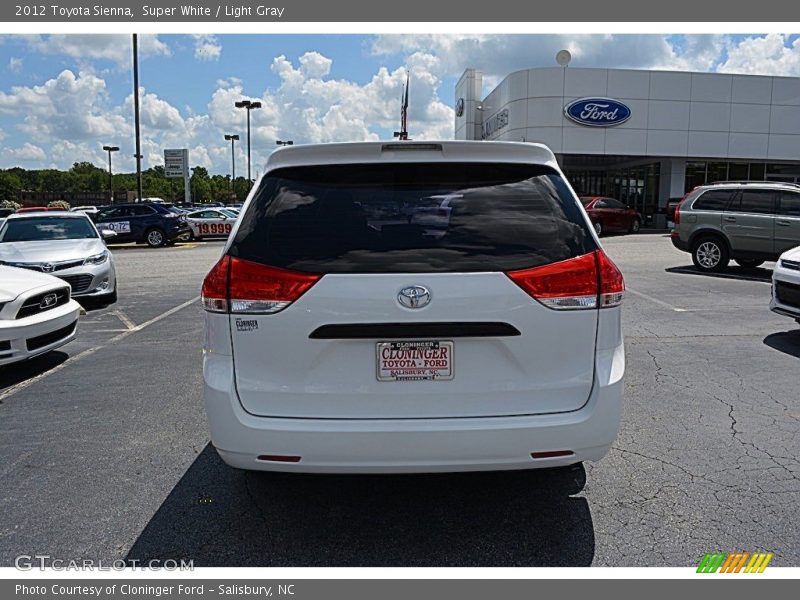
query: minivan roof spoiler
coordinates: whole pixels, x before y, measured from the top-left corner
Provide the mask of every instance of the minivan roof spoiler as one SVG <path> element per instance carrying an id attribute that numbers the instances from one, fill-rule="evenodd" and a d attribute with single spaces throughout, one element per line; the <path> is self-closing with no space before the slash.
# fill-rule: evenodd
<path id="1" fill-rule="evenodd" d="M 363 163 L 436 161 L 451 162 L 519 163 L 545 165 L 559 170 L 553 151 L 543 144 L 524 142 L 471 141 L 459 140 L 428 140 L 422 141 L 393 142 L 389 141 L 328 143 L 322 144 L 298 144 L 283 147 L 271 153 L 265 167 L 265 173 L 279 168 L 328 164 L 356 164 Z"/>

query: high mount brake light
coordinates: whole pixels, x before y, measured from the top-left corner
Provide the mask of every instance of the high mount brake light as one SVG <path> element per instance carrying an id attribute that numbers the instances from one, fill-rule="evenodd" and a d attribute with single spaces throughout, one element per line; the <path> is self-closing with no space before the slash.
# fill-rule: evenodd
<path id="1" fill-rule="evenodd" d="M 532 297 L 549 308 L 557 310 L 576 310 L 612 307 L 620 305 L 624 296 L 624 280 L 620 271 L 601 249 L 587 254 L 546 265 L 525 270 L 508 272 L 507 276 Z"/>
<path id="2" fill-rule="evenodd" d="M 202 300 L 205 311 L 238 314 L 271 314 L 283 310 L 313 286 L 321 277 L 320 275 L 303 273 L 273 267 L 234 257 L 224 256 L 212 269 L 204 280 L 202 291 Z"/>

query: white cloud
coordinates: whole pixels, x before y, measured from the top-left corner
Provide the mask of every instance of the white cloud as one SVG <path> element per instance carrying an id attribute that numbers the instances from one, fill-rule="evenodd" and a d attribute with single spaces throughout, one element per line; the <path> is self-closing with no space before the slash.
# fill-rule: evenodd
<path id="1" fill-rule="evenodd" d="M 373 54 L 383 56 L 424 52 L 437 56 L 440 60 L 440 75 L 458 76 L 468 67 L 478 68 L 497 81 L 512 71 L 540 66 L 556 66 L 555 55 L 560 49 L 568 49 L 573 55 L 573 67 L 601 67 L 708 70 L 713 67 L 723 47 L 723 35 L 699 35 L 690 37 L 684 47 L 678 49 L 663 35 L 568 35 L 564 34 L 550 35 L 378 35 L 373 39 L 370 47 Z"/>
<path id="2" fill-rule="evenodd" d="M 23 162 L 41 162 L 46 160 L 47 156 L 44 150 L 40 147 L 30 143 L 31 142 L 26 142 L 22 147 L 18 148 L 6 149 L 5 152 L 12 160 Z"/>
<path id="3" fill-rule="evenodd" d="M 127 34 L 57 34 L 43 35 L 33 34 L 20 36 L 27 44 L 29 50 L 45 54 L 67 56 L 81 61 L 98 60 L 105 60 L 113 62 L 120 67 L 126 67 L 130 65 L 132 60 L 132 36 Z M 168 46 L 155 35 L 141 34 L 138 40 L 140 57 L 144 58 L 154 56 L 169 56 L 171 52 Z"/>
<path id="4" fill-rule="evenodd" d="M 219 60 L 222 50 L 222 46 L 217 37 L 209 34 L 193 34 L 194 44 L 194 57 L 199 60 L 208 61 L 212 61 Z"/>
<path id="5" fill-rule="evenodd" d="M 71 70 L 64 70 L 57 77 L 37 86 L 12 86 L 10 93 L 0 92 L 0 113 L 22 117 L 18 126 L 31 140 L 49 145 L 58 139 L 79 140 L 119 137 L 127 135 L 131 130 L 129 123 L 123 115 L 109 106 L 104 80 L 94 75 L 81 73 L 77 77 Z"/>
<path id="6" fill-rule="evenodd" d="M 23 59 L 16 57 L 10 57 L 8 65 L 8 69 L 13 72 L 20 72 L 23 66 Z"/>
<path id="7" fill-rule="evenodd" d="M 304 77 L 320 79 L 328 75 L 333 61 L 317 52 L 308 52 L 299 57 L 300 71 Z"/>
<path id="8" fill-rule="evenodd" d="M 719 67 L 718 71 L 766 75 L 795 76 L 800 75 L 800 38 L 795 39 L 792 44 L 786 35 L 779 34 L 769 34 L 762 37 L 753 37 L 747 38 L 737 44 L 730 44 L 727 50 L 727 60 Z"/>

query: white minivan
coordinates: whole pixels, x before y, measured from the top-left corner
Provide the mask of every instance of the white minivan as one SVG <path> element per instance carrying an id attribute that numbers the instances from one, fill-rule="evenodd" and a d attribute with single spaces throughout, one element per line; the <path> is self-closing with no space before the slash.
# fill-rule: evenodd
<path id="1" fill-rule="evenodd" d="M 201 297 L 206 313 L 203 367 L 205 395 L 212 441 L 225 463 L 242 469 L 328 473 L 469 471 L 563 467 L 603 457 L 616 437 L 619 426 L 625 364 L 620 307 L 624 292 L 623 276 L 603 251 L 588 218 L 548 147 L 527 143 L 446 141 L 421 143 L 405 141 L 292 146 L 275 151 L 249 197 L 221 257 L 204 280 Z M 431 197 L 449 197 L 448 218 L 433 230 L 414 219 L 414 204 L 428 211 Z"/>

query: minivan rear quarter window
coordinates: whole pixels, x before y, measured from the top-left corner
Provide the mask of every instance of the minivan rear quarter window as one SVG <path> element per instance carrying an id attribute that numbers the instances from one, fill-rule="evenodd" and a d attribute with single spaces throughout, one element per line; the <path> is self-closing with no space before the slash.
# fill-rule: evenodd
<path id="1" fill-rule="evenodd" d="M 382 273 L 507 271 L 542 265 L 591 252 L 597 248 L 579 206 L 564 180 L 551 168 L 540 165 L 485 163 L 450 163 L 434 162 L 330 165 L 291 167 L 275 170 L 263 177 L 228 251 L 231 255 L 272 266 L 312 273 Z"/>

